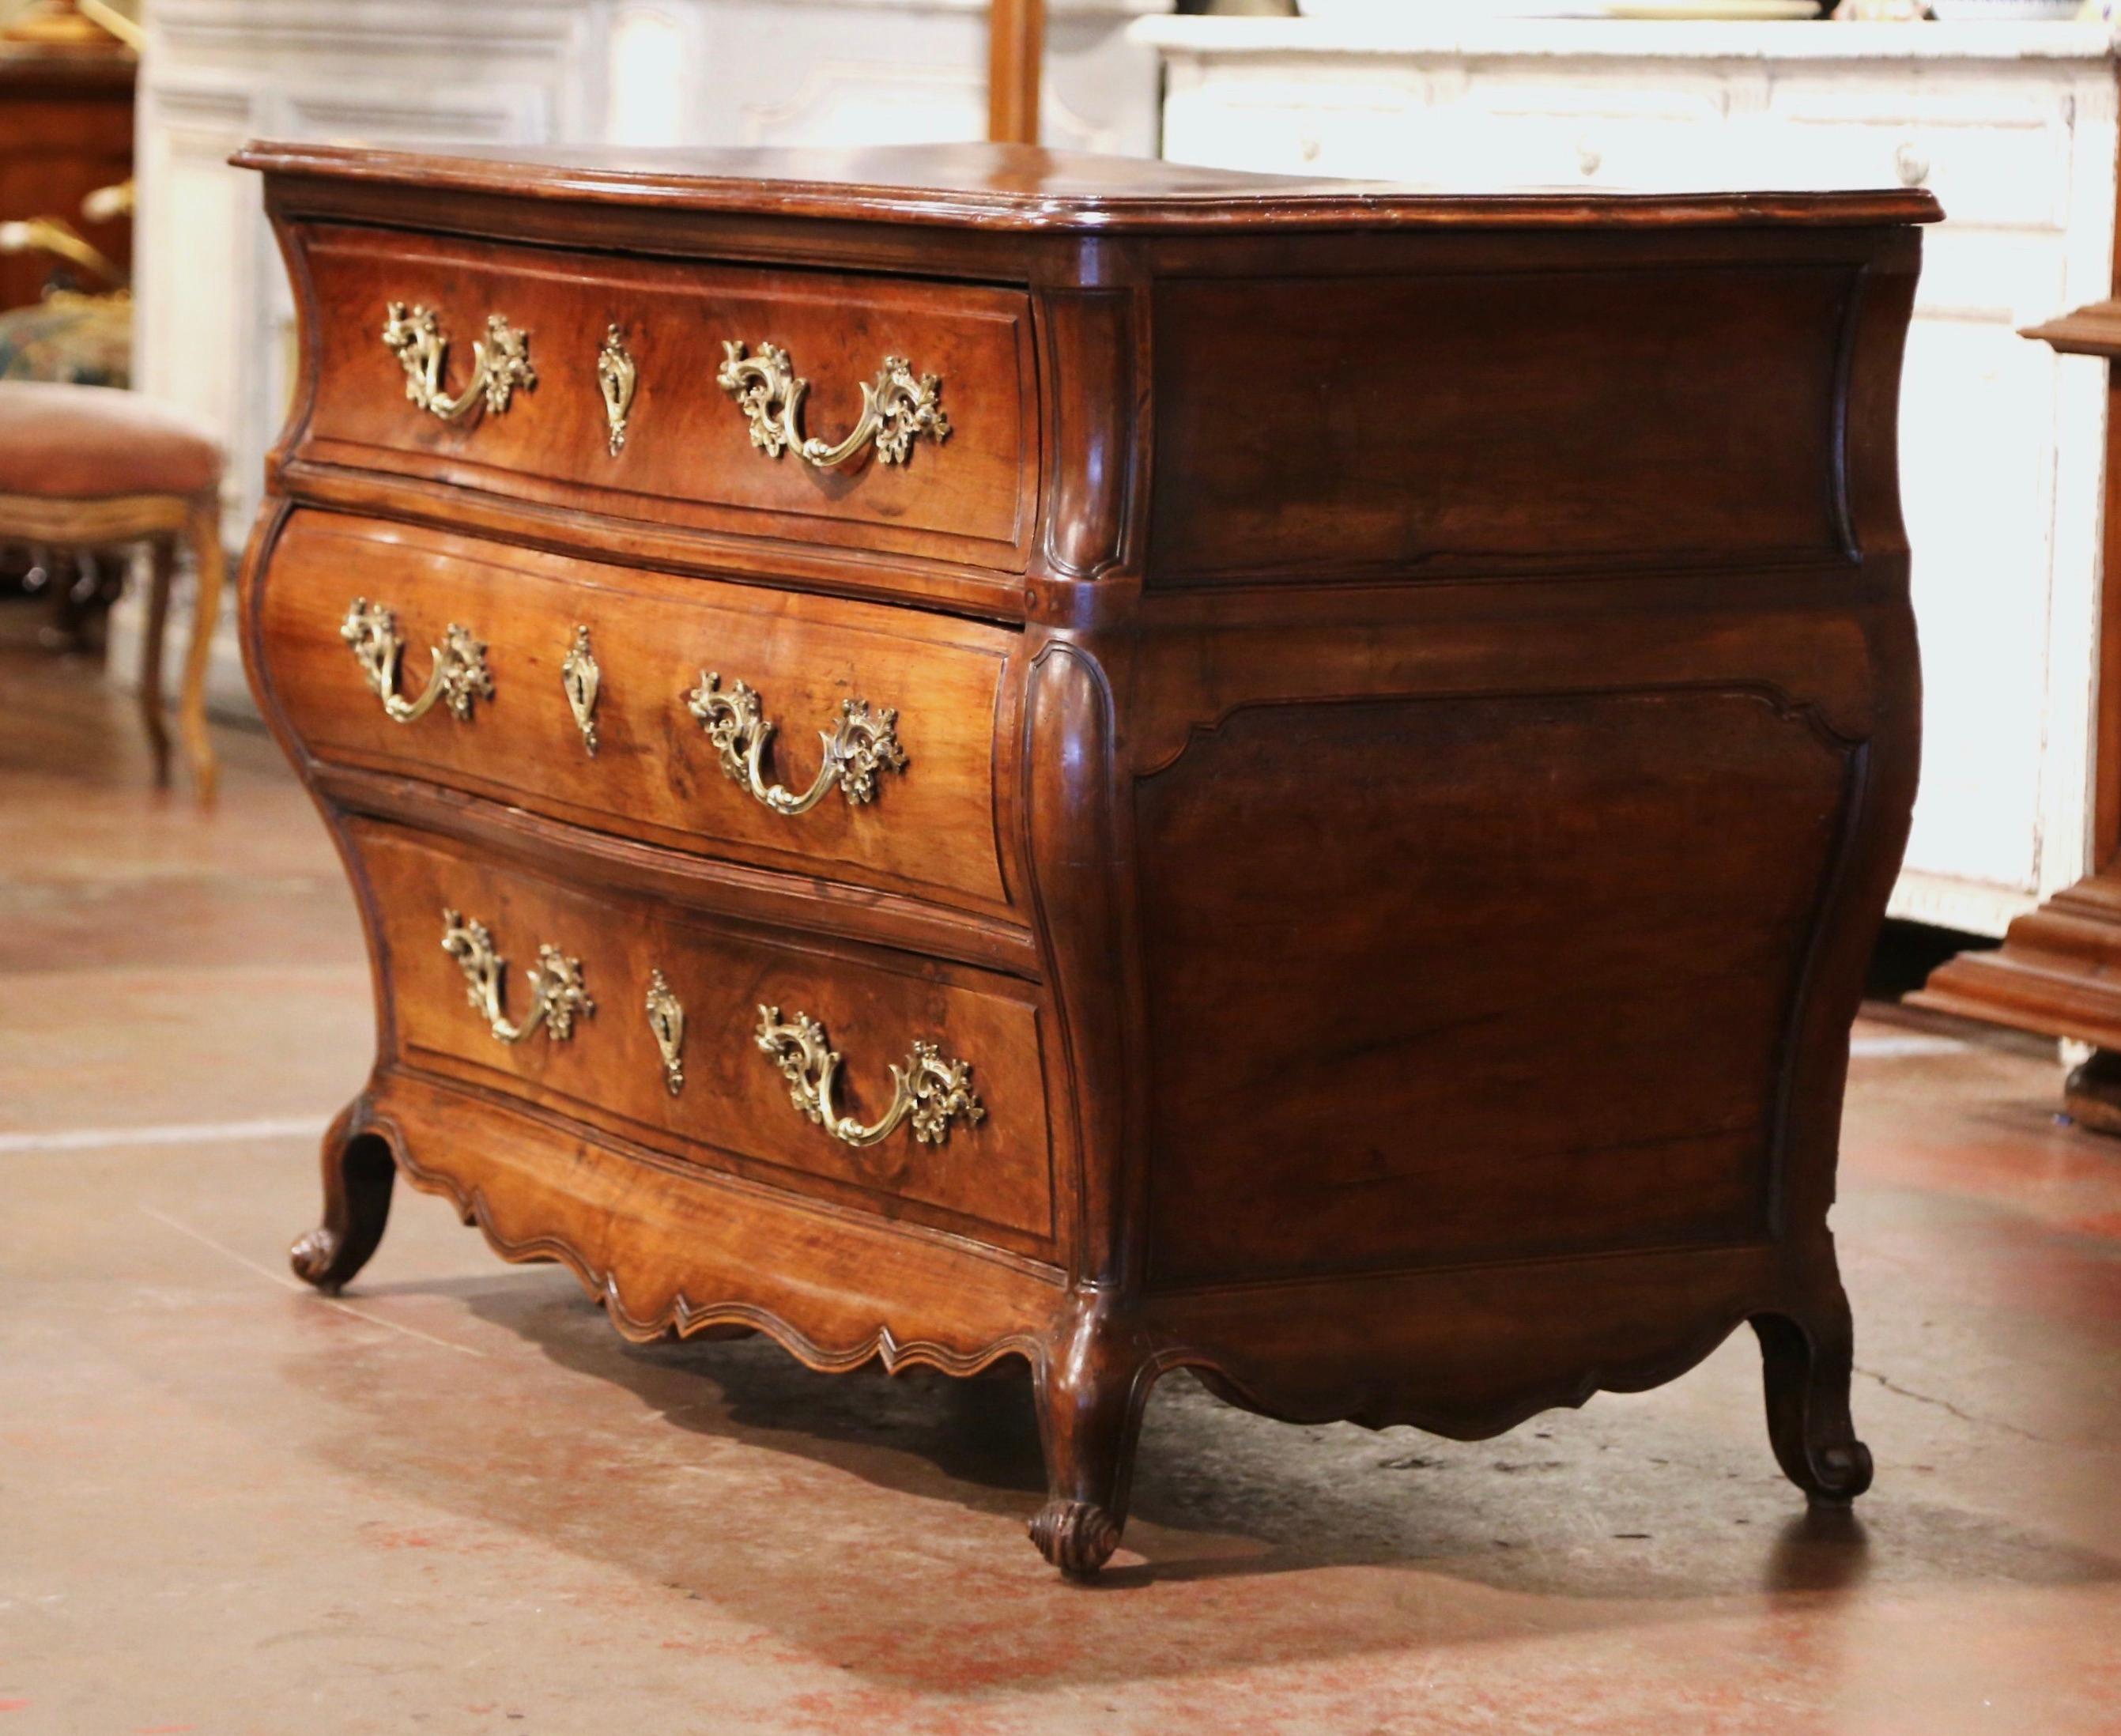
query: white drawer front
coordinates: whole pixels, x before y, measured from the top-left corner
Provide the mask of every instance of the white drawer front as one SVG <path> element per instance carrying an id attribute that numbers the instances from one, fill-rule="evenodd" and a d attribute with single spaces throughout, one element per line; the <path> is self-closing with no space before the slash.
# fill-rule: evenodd
<path id="1" fill-rule="evenodd" d="M 1928 85 L 1913 79 L 1902 89 L 1799 78 L 1776 82 L 1761 131 L 1797 186 L 1823 188 L 1907 185 L 1926 188 L 1937 195 L 1950 222 L 1988 226 L 2061 229 L 2068 219 L 2071 116 L 2065 100 L 2050 88 L 2027 86 L 2011 80 L 1996 86 Z"/>

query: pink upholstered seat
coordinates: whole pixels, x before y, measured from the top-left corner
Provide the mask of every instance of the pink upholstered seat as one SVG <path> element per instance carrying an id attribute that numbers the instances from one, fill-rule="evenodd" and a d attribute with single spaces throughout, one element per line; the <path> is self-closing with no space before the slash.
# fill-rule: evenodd
<path id="1" fill-rule="evenodd" d="M 209 431 L 182 411 L 133 393 L 110 388 L 28 381 L 0 381 L 0 493 L 49 499 L 89 499 L 148 494 L 193 495 L 216 486 L 222 464 L 219 443 Z"/>

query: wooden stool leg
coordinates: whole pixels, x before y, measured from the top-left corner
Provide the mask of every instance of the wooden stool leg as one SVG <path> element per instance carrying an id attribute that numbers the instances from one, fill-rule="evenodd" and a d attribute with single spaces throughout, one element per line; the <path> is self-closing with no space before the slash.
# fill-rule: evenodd
<path id="1" fill-rule="evenodd" d="M 217 770 L 206 721 L 205 689 L 213 637 L 225 578 L 225 555 L 221 540 L 218 496 L 210 493 L 193 502 L 185 532 L 193 555 L 195 593 L 191 637 L 179 698 L 179 725 L 200 804 L 211 805 L 215 795 Z"/>
<path id="2" fill-rule="evenodd" d="M 153 758 L 156 786 L 166 788 L 170 782 L 170 744 L 164 711 L 163 675 L 165 638 L 175 565 L 175 545 L 169 536 L 157 536 L 151 542 L 151 566 L 139 683 L 139 701 L 142 720 Z"/>

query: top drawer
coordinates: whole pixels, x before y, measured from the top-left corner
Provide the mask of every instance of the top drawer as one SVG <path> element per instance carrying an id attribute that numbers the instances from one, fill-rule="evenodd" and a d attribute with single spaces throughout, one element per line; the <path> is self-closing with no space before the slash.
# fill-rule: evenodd
<path id="1" fill-rule="evenodd" d="M 727 534 L 871 548 L 1021 571 L 1037 499 L 1037 396 L 1028 298 L 1016 292 L 806 272 L 621 259 L 323 224 L 296 233 L 313 289 L 315 400 L 292 455 L 484 490 L 520 501 Z M 782 441 L 793 431 L 809 442 L 806 451 Z"/>

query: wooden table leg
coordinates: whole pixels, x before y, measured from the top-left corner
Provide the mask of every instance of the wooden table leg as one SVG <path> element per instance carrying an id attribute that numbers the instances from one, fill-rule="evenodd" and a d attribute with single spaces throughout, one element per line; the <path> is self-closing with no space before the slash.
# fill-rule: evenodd
<path id="1" fill-rule="evenodd" d="M 165 632 L 175 565 L 175 545 L 173 538 L 157 535 L 150 544 L 151 563 L 139 682 L 139 701 L 142 717 L 153 758 L 155 779 L 157 787 L 166 787 L 170 782 L 170 743 L 164 711 L 163 673 Z"/>
<path id="2" fill-rule="evenodd" d="M 198 800 L 203 805 L 212 803 L 218 771 L 206 724 L 205 692 L 213 636 L 225 581 L 226 557 L 221 540 L 219 501 L 210 493 L 194 502 L 188 519 L 186 535 L 193 553 L 195 591 L 192 630 L 179 701 L 179 725 Z"/>

